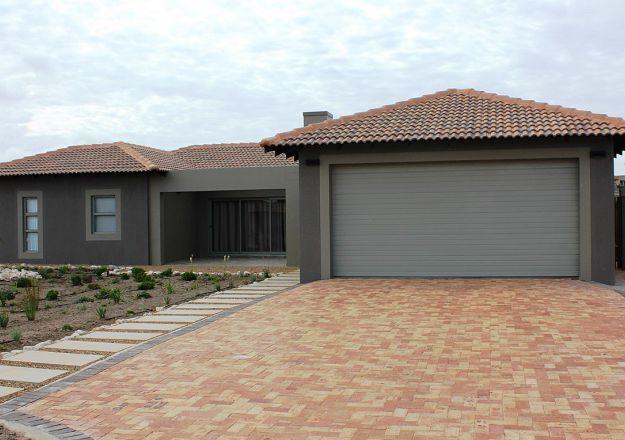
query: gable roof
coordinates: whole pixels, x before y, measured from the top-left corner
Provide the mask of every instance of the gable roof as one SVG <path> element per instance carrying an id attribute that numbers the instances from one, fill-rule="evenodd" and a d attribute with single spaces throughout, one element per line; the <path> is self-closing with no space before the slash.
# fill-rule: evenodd
<path id="1" fill-rule="evenodd" d="M 402 141 L 533 137 L 562 136 L 625 135 L 625 120 L 594 113 L 469 89 L 451 89 L 370 110 L 292 130 L 261 141 L 266 150 L 293 155 L 299 147 L 352 143 Z"/>
<path id="2" fill-rule="evenodd" d="M 158 171 L 164 172 L 178 170 L 245 167 L 291 166 L 296 164 L 292 159 L 267 153 L 258 144 L 248 143 L 202 145 L 183 148 L 173 151 L 169 151 L 121 142 L 99 144 L 72 146 L 27 157 L 0 164 L 0 176 L 59 174 L 143 172 Z"/>

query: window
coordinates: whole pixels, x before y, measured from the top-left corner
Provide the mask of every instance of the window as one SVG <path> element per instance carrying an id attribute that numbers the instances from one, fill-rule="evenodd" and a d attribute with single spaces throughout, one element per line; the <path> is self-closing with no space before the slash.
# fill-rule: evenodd
<path id="1" fill-rule="evenodd" d="M 285 227 L 286 205 L 284 199 L 249 199 L 247 200 L 235 200 L 213 201 L 212 206 L 212 250 L 216 253 L 234 253 L 263 254 L 272 253 L 281 254 L 286 252 L 285 237 Z"/>
<path id="2" fill-rule="evenodd" d="M 114 196 L 92 196 L 92 233 L 116 233 L 116 200 Z"/>
<path id="3" fill-rule="evenodd" d="M 34 258 L 38 259 L 43 258 L 42 249 L 42 206 L 41 204 L 42 196 L 40 191 L 20 191 L 17 193 L 18 223 L 18 258 Z"/>
<path id="4" fill-rule="evenodd" d="M 87 240 L 91 241 L 102 240 L 121 240 L 120 199 L 121 190 L 88 190 L 86 193 L 86 212 Z"/>

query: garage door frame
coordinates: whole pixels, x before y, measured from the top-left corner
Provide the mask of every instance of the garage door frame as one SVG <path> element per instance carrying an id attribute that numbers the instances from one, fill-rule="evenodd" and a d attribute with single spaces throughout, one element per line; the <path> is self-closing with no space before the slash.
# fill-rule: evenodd
<path id="1" fill-rule="evenodd" d="M 591 280 L 591 242 L 590 171 L 588 149 L 582 147 L 569 149 L 549 148 L 533 149 L 479 150 L 371 153 L 335 154 L 319 155 L 320 167 L 320 241 L 321 263 L 321 279 L 328 279 L 332 277 L 331 228 L 331 169 L 333 165 L 354 164 L 399 163 L 444 162 L 504 160 L 577 159 L 579 174 L 579 210 L 580 280 Z"/>

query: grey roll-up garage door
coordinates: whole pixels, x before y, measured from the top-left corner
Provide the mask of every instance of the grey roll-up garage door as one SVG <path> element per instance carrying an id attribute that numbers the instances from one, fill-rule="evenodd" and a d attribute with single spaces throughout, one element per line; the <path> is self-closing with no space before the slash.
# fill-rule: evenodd
<path id="1" fill-rule="evenodd" d="M 437 277 L 579 276 L 579 203 L 578 166 L 576 160 L 518 160 L 511 161 L 456 162 L 411 164 L 340 165 L 331 167 L 331 256 L 333 276 L 412 276 Z"/>

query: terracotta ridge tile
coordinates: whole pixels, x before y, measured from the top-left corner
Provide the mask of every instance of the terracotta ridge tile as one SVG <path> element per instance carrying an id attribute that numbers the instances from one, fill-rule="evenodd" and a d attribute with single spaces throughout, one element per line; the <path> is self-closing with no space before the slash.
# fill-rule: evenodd
<path id="1" fill-rule="evenodd" d="M 135 149 L 133 145 L 122 142 L 115 142 L 113 145 L 117 146 L 120 149 L 142 165 L 149 171 L 158 171 L 160 168 L 155 164 L 148 159 Z M 158 151 L 163 151 L 162 149 Z"/>

